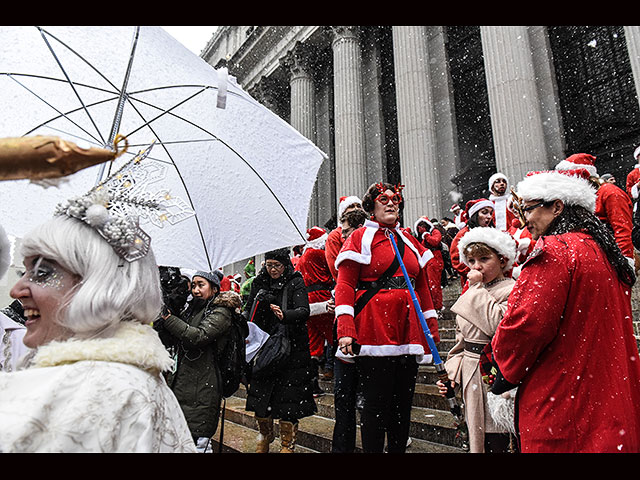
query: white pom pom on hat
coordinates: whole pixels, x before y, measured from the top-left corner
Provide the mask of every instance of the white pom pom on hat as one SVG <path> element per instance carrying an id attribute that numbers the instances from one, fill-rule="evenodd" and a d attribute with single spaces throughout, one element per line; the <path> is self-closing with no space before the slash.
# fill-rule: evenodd
<path id="1" fill-rule="evenodd" d="M 503 268 L 504 272 L 510 271 L 515 261 L 517 252 L 516 242 L 510 234 L 492 227 L 476 227 L 467 232 L 460 240 L 458 246 L 461 261 L 468 266 L 468 260 L 464 252 L 467 246 L 473 243 L 481 243 L 490 247 L 507 260 L 506 264 Z"/>

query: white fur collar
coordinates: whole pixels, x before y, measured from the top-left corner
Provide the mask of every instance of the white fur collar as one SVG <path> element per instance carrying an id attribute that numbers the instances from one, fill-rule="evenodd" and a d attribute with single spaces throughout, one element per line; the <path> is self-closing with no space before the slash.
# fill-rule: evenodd
<path id="1" fill-rule="evenodd" d="M 173 362 L 168 352 L 151 326 L 133 322 L 121 322 L 113 335 L 106 338 L 80 339 L 73 339 L 65 341 L 55 341 L 38 348 L 35 352 L 29 367 L 34 368 L 48 367 L 84 361 L 103 361 L 125 363 L 153 373 L 158 373 L 171 367 Z"/>

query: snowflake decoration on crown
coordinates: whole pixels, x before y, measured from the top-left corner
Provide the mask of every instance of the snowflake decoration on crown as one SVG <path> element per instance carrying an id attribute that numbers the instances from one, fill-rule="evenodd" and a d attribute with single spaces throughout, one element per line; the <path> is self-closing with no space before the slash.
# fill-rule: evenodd
<path id="1" fill-rule="evenodd" d="M 171 196 L 168 190 L 162 189 L 154 192 L 148 191 L 148 186 L 164 180 L 167 167 L 158 163 L 143 163 L 154 144 L 152 144 L 108 178 L 94 187 L 83 196 L 70 199 L 66 203 L 57 206 L 55 215 L 66 215 L 82 221 L 94 228 L 112 247 L 117 254 L 126 261 L 132 262 L 145 256 L 149 252 L 151 237 L 140 227 L 140 223 L 150 223 L 157 227 L 163 228 L 165 223 L 176 224 L 196 214 L 182 199 Z"/>

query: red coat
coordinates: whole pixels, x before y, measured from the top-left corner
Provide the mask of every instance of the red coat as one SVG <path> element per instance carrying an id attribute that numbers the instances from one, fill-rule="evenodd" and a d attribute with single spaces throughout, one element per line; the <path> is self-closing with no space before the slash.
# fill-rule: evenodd
<path id="1" fill-rule="evenodd" d="M 308 298 L 310 310 L 310 316 L 308 322 L 310 353 L 312 357 L 322 355 L 324 348 L 324 341 L 327 340 L 331 346 L 333 340 L 332 329 L 334 318 L 333 313 L 328 313 L 326 304 L 331 298 L 331 291 L 334 281 L 328 266 L 324 249 L 307 247 L 304 251 L 298 261 L 295 269 L 301 273 L 308 292 Z"/>
<path id="2" fill-rule="evenodd" d="M 378 223 L 367 220 L 364 226 L 354 231 L 346 241 L 337 259 L 338 271 L 338 280 L 335 291 L 336 297 L 336 315 L 338 322 L 338 338 L 349 336 L 355 338 L 362 347 L 360 355 L 379 356 L 415 355 L 419 357 L 430 352 L 419 318 L 415 310 L 409 291 L 405 289 L 382 289 L 368 302 L 359 314 L 354 317 L 354 306 L 358 298 L 364 294 L 365 290 L 355 290 L 359 281 L 375 281 L 391 264 L 395 256 L 393 246 Z M 411 235 L 396 226 L 396 243 L 403 241 L 405 245 L 403 261 L 410 277 L 416 279 L 415 292 L 428 325 L 435 342 L 439 342 L 437 319 L 428 286 L 424 267 L 433 255 Z M 394 276 L 402 277 L 402 271 L 399 267 Z"/>
<path id="3" fill-rule="evenodd" d="M 630 199 L 624 191 L 615 185 L 610 183 L 605 183 L 599 187 L 597 192 L 595 213 L 601 221 L 610 225 L 613 229 L 614 236 L 617 243 L 625 257 L 634 258 L 634 248 L 632 243 L 631 236 L 633 226 L 632 211 L 632 204 Z"/>
<path id="4" fill-rule="evenodd" d="M 470 230 L 468 226 L 466 226 L 460 230 L 454 238 L 451 244 L 450 251 L 450 256 L 453 269 L 459 273 L 462 287 L 466 284 L 467 279 L 467 275 L 469 271 L 469 267 L 460 260 L 460 256 L 458 248 L 459 243 L 461 238 Z"/>
<path id="5" fill-rule="evenodd" d="M 433 228 L 430 233 L 423 233 L 422 242 L 425 247 L 431 251 L 433 259 L 428 262 L 426 266 L 426 270 L 429 286 L 435 310 L 441 310 L 443 306 L 443 299 L 441 281 L 442 271 L 444 268 L 444 262 L 441 249 L 442 235 L 438 229 Z"/>
<path id="6" fill-rule="evenodd" d="M 626 191 L 630 198 L 634 200 L 638 199 L 638 194 L 637 189 L 632 189 L 640 180 L 640 165 L 636 165 L 632 171 L 627 175 L 626 184 Z"/>
<path id="7" fill-rule="evenodd" d="M 337 280 L 338 271 L 335 266 L 335 261 L 342 247 L 344 242 L 342 238 L 342 231 L 341 227 L 338 227 L 329 233 L 325 245 L 325 254 L 328 266 L 334 280 Z"/>
<path id="8" fill-rule="evenodd" d="M 620 282 L 602 250 L 587 233 L 572 232 L 560 235 L 542 237 L 524 266 L 509 299 L 508 308 L 492 342 L 494 359 L 508 383 L 519 384 L 516 401 L 522 452 L 640 452 L 640 360 L 632 326 L 631 289 Z"/>

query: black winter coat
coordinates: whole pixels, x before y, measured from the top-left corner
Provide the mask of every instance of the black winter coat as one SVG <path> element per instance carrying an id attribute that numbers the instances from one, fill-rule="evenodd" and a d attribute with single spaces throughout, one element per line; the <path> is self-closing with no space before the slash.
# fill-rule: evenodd
<path id="1" fill-rule="evenodd" d="M 255 412 L 256 417 L 269 417 L 290 421 L 294 421 L 314 414 L 317 410 L 312 391 L 312 364 L 310 355 L 307 322 L 310 312 L 306 288 L 301 274 L 293 270 L 293 266 L 289 262 L 280 278 L 273 280 L 263 268 L 254 279 L 244 313 L 249 321 L 253 320 L 264 331 L 271 333 L 279 320 L 269 309 L 267 303 L 273 303 L 280 306 L 284 315 L 282 323 L 286 325 L 292 346 L 290 359 L 286 367 L 273 377 L 257 379 L 249 378 L 249 382 L 246 409 Z M 262 289 L 272 296 L 256 308 L 253 318 L 249 318 L 257 295 Z M 286 296 L 286 305 L 282 304 Z"/>

